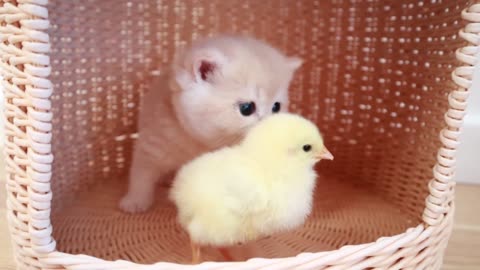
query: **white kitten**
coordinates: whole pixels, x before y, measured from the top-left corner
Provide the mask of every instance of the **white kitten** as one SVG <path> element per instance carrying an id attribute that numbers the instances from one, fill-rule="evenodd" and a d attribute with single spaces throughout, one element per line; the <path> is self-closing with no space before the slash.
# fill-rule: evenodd
<path id="1" fill-rule="evenodd" d="M 128 212 L 143 212 L 153 203 L 156 183 L 159 179 L 170 180 L 181 165 L 202 153 L 236 142 L 243 137 L 245 131 L 266 115 L 288 109 L 288 88 L 295 70 L 300 67 L 302 60 L 296 57 L 288 57 L 266 44 L 253 38 L 238 36 L 223 35 L 196 41 L 183 53 L 177 55 L 170 73 L 153 79 L 150 89 L 143 99 L 139 114 L 139 135 L 134 152 L 130 171 L 128 192 L 120 202 L 120 208 Z"/>

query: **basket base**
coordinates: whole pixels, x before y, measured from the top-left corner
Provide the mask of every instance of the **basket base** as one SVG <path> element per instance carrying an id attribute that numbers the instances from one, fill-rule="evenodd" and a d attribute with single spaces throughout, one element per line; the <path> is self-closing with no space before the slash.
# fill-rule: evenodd
<path id="1" fill-rule="evenodd" d="M 154 263 L 160 261 L 167 261 L 179 263 L 190 263 L 190 248 L 187 235 L 176 222 L 176 212 L 174 206 L 167 199 L 167 190 L 159 188 L 156 206 L 146 213 L 132 215 L 121 212 L 117 207 L 118 202 L 125 191 L 125 187 L 117 182 L 102 183 L 87 192 L 80 193 L 73 203 L 52 214 L 52 222 L 58 251 L 74 254 L 86 254 L 110 260 L 122 259 L 142 263 Z M 236 261 L 254 257 L 263 257 L 270 258 L 292 256 L 302 252 L 316 252 L 336 249 L 344 245 L 371 242 L 382 236 L 390 236 L 404 232 L 407 228 L 415 226 L 420 222 L 419 217 L 414 217 L 379 197 L 373 191 L 351 186 L 335 179 L 327 177 L 320 177 L 315 198 L 314 210 L 304 227 L 295 231 L 274 236 L 241 246 L 232 247 L 230 251 Z M 219 261 L 223 258 L 217 250 L 205 247 L 203 254 L 205 260 Z"/>

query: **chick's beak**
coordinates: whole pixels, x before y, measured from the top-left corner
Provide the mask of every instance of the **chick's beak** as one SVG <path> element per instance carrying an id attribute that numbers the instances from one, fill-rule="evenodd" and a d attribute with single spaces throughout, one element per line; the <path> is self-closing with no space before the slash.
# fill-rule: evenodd
<path id="1" fill-rule="evenodd" d="M 316 156 L 317 159 L 320 160 L 325 159 L 329 160 L 333 160 L 334 158 L 334 157 L 326 147 L 324 147 Z"/>

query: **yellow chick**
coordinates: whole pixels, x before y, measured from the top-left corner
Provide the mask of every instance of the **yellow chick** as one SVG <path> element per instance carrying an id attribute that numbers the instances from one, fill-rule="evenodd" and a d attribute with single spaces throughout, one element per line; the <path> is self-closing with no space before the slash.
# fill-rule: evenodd
<path id="1" fill-rule="evenodd" d="M 179 223 L 188 232 L 191 243 L 193 264 L 201 261 L 200 246 L 215 246 L 228 258 L 225 248 L 229 246 L 250 241 L 282 231 L 290 230 L 302 225 L 311 211 L 316 175 L 313 166 L 321 159 L 333 159 L 332 155 L 324 145 L 320 132 L 313 123 L 300 116 L 287 113 L 280 113 L 269 116 L 257 123 L 247 134 L 241 143 L 233 147 L 226 147 L 216 151 L 204 154 L 186 164 L 178 171 L 169 196 L 178 209 Z"/>

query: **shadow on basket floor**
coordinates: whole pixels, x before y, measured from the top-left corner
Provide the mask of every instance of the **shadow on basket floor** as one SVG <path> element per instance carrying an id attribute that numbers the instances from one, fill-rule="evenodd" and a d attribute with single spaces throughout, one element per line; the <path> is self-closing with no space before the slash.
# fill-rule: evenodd
<path id="1" fill-rule="evenodd" d="M 187 235 L 175 221 L 176 215 L 174 205 L 167 201 L 167 189 L 160 189 L 156 206 L 147 213 L 135 215 L 124 214 L 117 208 L 117 204 L 124 191 L 124 186 L 114 182 L 102 184 L 85 193 L 79 194 L 74 203 L 52 216 L 53 228 L 58 250 L 75 254 L 87 254 L 111 260 L 123 259 L 141 263 L 151 263 L 162 261 L 186 263 L 190 262 L 190 249 Z M 409 227 L 417 226 L 419 218 L 410 216 L 368 190 L 352 187 L 338 180 L 326 177 L 321 177 L 315 197 L 314 211 L 303 228 L 293 232 L 278 235 L 242 246 L 232 248 L 232 254 L 237 261 L 252 257 L 278 257 L 293 256 L 301 252 L 316 252 L 335 249 L 347 244 L 356 244 L 374 241 L 381 236 L 389 236 L 404 232 Z M 221 255 L 212 249 L 205 249 L 204 254 L 206 260 L 221 260 Z"/>

